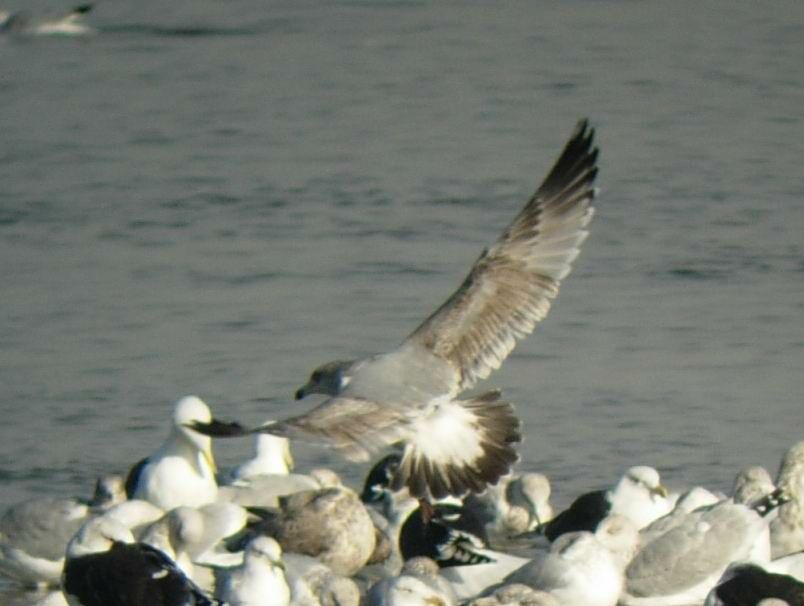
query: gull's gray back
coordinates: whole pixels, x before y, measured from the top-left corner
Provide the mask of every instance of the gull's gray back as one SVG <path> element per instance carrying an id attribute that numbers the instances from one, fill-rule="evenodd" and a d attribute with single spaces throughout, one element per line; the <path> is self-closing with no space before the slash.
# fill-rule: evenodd
<path id="1" fill-rule="evenodd" d="M 458 385 L 458 374 L 449 362 L 416 345 L 407 343 L 392 352 L 368 357 L 356 362 L 349 372 L 351 380 L 340 393 L 345 396 L 361 398 L 393 406 L 410 406 L 423 407 L 436 398 L 455 395 Z"/>

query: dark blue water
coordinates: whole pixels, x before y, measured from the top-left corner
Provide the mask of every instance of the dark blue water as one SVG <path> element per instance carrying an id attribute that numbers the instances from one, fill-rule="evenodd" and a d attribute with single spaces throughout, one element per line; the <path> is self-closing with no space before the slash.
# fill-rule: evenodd
<path id="1" fill-rule="evenodd" d="M 0 306 L 0 450 L 1 506 L 38 494 L 86 494 L 98 473 L 124 469 L 162 441 L 173 401 L 190 392 L 204 398 L 218 414 L 254 423 L 300 410 L 290 396 L 319 362 L 385 350 L 397 344 L 457 286 L 482 247 L 491 243 L 536 187 L 579 117 L 589 116 L 599 131 L 601 193 L 591 235 L 547 320 L 482 387 L 499 387 L 515 402 L 526 425 L 523 466 L 549 474 L 559 504 L 584 488 L 610 484 L 632 463 L 654 464 L 672 488 L 697 483 L 725 490 L 740 467 L 759 463 L 775 471 L 781 453 L 800 438 L 804 381 L 804 76 L 804 8 L 800 3 L 586 2 L 280 2 L 184 0 L 171 3 L 99 4 L 89 18 L 99 34 L 84 38 L 0 38 Z M 297 444 L 299 467 L 328 464 L 355 484 L 364 473 L 320 448 Z M 224 467 L 249 454 L 246 441 L 221 443 L 216 451 Z M 59 5 L 26 3 L 34 12 Z"/>

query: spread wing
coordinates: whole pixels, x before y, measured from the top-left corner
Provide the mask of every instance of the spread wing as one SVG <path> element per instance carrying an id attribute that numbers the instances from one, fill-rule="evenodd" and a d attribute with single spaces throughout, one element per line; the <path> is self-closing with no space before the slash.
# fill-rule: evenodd
<path id="1" fill-rule="evenodd" d="M 571 265 L 588 233 L 585 229 L 593 214 L 592 201 L 595 196 L 594 182 L 597 172 L 598 149 L 593 146 L 594 131 L 585 120 L 579 123 L 559 158 L 540 187 L 492 247 L 483 252 L 458 290 L 411 334 L 406 341 L 425 348 L 451 363 L 461 373 L 460 390 L 467 389 L 499 367 L 519 339 L 531 333 L 548 312 L 552 300 L 557 295 L 560 282 L 570 271 Z"/>
<path id="2" fill-rule="evenodd" d="M 343 397 L 332 397 L 304 414 L 266 425 L 254 430 L 293 438 L 299 438 L 309 441 L 312 437 L 321 439 L 348 459 L 355 461 L 365 461 L 373 453 L 406 437 L 410 431 L 409 424 L 415 411 L 405 412 L 402 408 L 385 405 L 366 399 Z"/>

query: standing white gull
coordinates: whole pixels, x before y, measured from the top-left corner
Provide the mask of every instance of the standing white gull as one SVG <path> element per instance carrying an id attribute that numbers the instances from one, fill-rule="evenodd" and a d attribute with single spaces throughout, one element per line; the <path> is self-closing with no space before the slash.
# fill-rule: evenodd
<path id="1" fill-rule="evenodd" d="M 493 391 L 464 400 L 457 397 L 500 366 L 519 340 L 530 334 L 544 317 L 588 234 L 586 228 L 592 218 L 598 150 L 593 145 L 594 131 L 582 120 L 541 186 L 491 247 L 483 251 L 458 289 L 393 351 L 354 360 L 329 362 L 314 370 L 308 382 L 296 392 L 297 399 L 316 393 L 330 397 L 309 412 L 261 427 L 258 431 L 291 437 L 306 436 L 323 440 L 352 461 L 365 461 L 374 452 L 400 441 L 405 447 L 392 487 L 407 486 L 414 497 L 433 498 L 479 492 L 508 472 L 517 457 L 513 444 L 520 441 L 519 422 L 510 403 L 501 400 L 499 392 Z"/>
<path id="2" fill-rule="evenodd" d="M 177 402 L 174 409 L 169 436 L 154 454 L 139 462 L 130 472 L 126 482 L 126 489 L 130 498 L 146 500 L 166 511 L 181 506 L 196 507 L 216 500 L 218 489 L 215 477 L 216 467 L 212 451 L 211 438 L 195 431 L 188 426 L 194 422 L 219 431 L 221 427 L 228 427 L 213 418 L 207 405 L 199 397 L 187 396 Z"/>
<path id="3" fill-rule="evenodd" d="M 256 477 L 264 475 L 287 475 L 293 470 L 294 463 L 290 448 L 288 439 L 265 433 L 256 436 L 256 452 L 255 457 L 238 465 L 229 472 L 227 479 L 229 483 L 238 483 Z"/>

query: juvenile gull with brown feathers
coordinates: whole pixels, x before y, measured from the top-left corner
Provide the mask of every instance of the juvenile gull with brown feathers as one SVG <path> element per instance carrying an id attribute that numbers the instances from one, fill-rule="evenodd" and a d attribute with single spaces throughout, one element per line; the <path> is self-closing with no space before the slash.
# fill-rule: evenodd
<path id="1" fill-rule="evenodd" d="M 291 437 L 316 437 L 328 443 L 350 460 L 362 461 L 384 447 L 399 442 L 405 447 L 392 487 L 407 486 L 414 497 L 434 498 L 480 491 L 506 473 L 517 459 L 513 445 L 521 439 L 518 420 L 510 403 L 502 401 L 499 391 L 491 391 L 464 400 L 457 397 L 499 367 L 518 341 L 531 333 L 544 317 L 588 234 L 586 228 L 592 216 L 598 150 L 593 145 L 594 130 L 581 120 L 546 179 L 491 248 L 484 250 L 459 288 L 395 350 L 355 360 L 330 362 L 315 369 L 308 382 L 296 392 L 297 400 L 315 392 L 331 397 L 310 411 L 254 430 Z"/>

